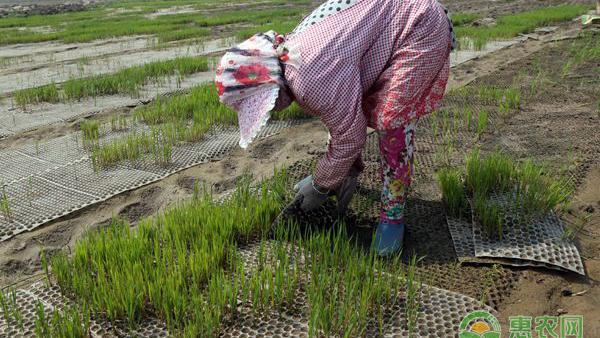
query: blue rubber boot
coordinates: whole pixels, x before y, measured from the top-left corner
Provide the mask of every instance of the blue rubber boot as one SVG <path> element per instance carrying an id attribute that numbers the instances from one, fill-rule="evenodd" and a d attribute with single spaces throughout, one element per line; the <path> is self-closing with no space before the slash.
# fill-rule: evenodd
<path id="1" fill-rule="evenodd" d="M 404 222 L 397 224 L 391 224 L 386 221 L 381 221 L 376 229 L 375 240 L 375 250 L 379 256 L 388 256 L 394 254 L 398 252 L 402 249 L 405 229 L 405 225 Z"/>

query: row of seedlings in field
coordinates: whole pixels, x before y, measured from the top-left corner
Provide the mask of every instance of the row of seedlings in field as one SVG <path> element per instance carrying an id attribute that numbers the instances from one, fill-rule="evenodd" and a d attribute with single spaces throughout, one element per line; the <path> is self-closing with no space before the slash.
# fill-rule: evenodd
<path id="1" fill-rule="evenodd" d="M 584 32 L 580 38 L 575 40 L 570 47 L 569 52 L 569 56 L 566 63 L 563 65 L 562 72 L 562 76 L 563 78 L 567 76 L 571 70 L 587 63 L 599 60 L 600 58 L 600 42 L 599 33 L 592 31 Z"/>
<path id="2" fill-rule="evenodd" d="M 157 4 L 153 4 L 154 8 L 148 8 L 143 10 L 139 8 L 123 10 L 120 14 L 124 4 L 120 1 L 115 8 L 103 8 L 74 13 L 63 13 L 55 15 L 36 15 L 24 17 L 14 17 L 0 18 L 0 28 L 6 31 L 0 38 L 0 45 L 5 45 L 19 43 L 29 43 L 58 40 L 67 43 L 87 42 L 99 39 L 138 35 L 155 35 L 155 40 L 162 44 L 173 41 L 188 39 L 200 40 L 205 39 L 211 35 L 210 27 L 243 23 L 250 23 L 256 25 L 262 25 L 281 21 L 298 20 L 305 8 L 268 8 L 256 11 L 246 9 L 235 11 L 230 9 L 213 12 L 211 14 L 185 13 L 147 17 L 159 8 Z M 47 32 L 40 32 L 33 29 L 18 29 L 24 27 L 47 27 L 53 31 Z M 247 8 L 254 7 L 250 3 Z"/>
<path id="3" fill-rule="evenodd" d="M 171 60 L 157 61 L 124 69 L 112 74 L 97 75 L 84 78 L 67 80 L 60 85 L 52 84 L 37 87 L 18 90 L 13 93 L 13 99 L 16 104 L 24 109 L 28 104 L 35 104 L 43 102 L 48 102 L 52 103 L 79 100 L 89 97 L 95 97 L 107 95 L 124 94 L 135 96 L 139 95 L 140 89 L 148 83 L 161 83 L 167 77 L 175 76 L 179 84 L 182 77 L 192 74 L 209 70 L 209 59 L 205 57 L 179 57 Z"/>
<path id="4" fill-rule="evenodd" d="M 189 336 L 207 336 L 216 332 L 229 304 L 222 303 L 223 296 L 216 296 L 214 292 L 224 292 L 223 283 L 218 283 L 219 287 L 210 288 L 211 283 L 215 283 L 218 278 L 225 278 L 225 267 L 236 264 L 233 250 L 237 243 L 242 243 L 255 234 L 264 232 L 282 205 L 279 196 L 283 193 L 281 185 L 286 176 L 279 173 L 271 184 L 263 183 L 257 191 L 252 191 L 247 181 L 243 183 L 230 198 L 221 204 L 214 202 L 208 193 L 170 209 L 153 219 L 142 220 L 134 232 L 124 221 L 115 221 L 109 229 L 91 233 L 76 245 L 72 258 L 65 255 L 54 256 L 51 263 L 52 273 L 64 294 L 72 296 L 79 301 L 88 303 L 93 312 L 110 321 L 124 320 L 131 325 L 139 324 L 147 315 L 152 315 L 165 321 L 171 332 Z"/>
<path id="5" fill-rule="evenodd" d="M 150 154 L 155 163 L 162 164 L 170 163 L 173 146 L 185 142 L 198 142 L 211 130 L 219 126 L 235 126 L 237 122 L 237 116 L 235 112 L 220 103 L 214 84 L 207 84 L 195 87 L 188 93 L 166 98 L 158 97 L 153 103 L 135 110 L 133 116 L 133 122 L 141 122 L 150 126 L 150 130 L 131 134 L 123 139 L 119 139 L 91 148 L 91 157 L 96 168 L 108 167 L 123 161 L 136 161 Z M 307 117 L 298 105 L 294 104 L 281 112 L 273 112 L 272 120 L 297 119 Z M 114 117 L 111 121 L 111 127 L 113 131 L 125 128 L 133 123 L 122 117 Z"/>
<path id="6" fill-rule="evenodd" d="M 455 31 L 459 41 L 459 47 L 462 49 L 471 49 L 480 50 L 484 49 L 488 42 L 501 39 L 509 39 L 519 35 L 531 32 L 541 26 L 568 21 L 580 15 L 584 14 L 589 10 L 589 6 L 583 5 L 568 5 L 549 6 L 531 11 L 501 16 L 497 19 L 495 25 L 485 26 L 479 26 L 462 24 L 455 28 Z"/>
<path id="7" fill-rule="evenodd" d="M 492 152 L 483 159 L 478 150 L 474 150 L 466 158 L 465 169 L 446 168 L 438 172 L 436 176 L 441 188 L 444 201 L 450 214 L 456 217 L 467 214 L 470 208 L 469 201 L 477 219 L 491 238 L 502 238 L 505 214 L 511 212 L 519 224 L 526 224 L 565 204 L 572 191 L 570 184 L 564 179 L 550 175 L 544 167 L 536 164 L 531 160 L 517 162 L 499 151 Z M 499 201 L 498 197 L 506 199 L 507 203 Z"/>
<path id="8" fill-rule="evenodd" d="M 515 86 L 505 88 L 483 85 L 485 86 L 469 86 L 456 89 L 447 95 L 446 103 L 450 106 L 435 111 L 423 122 L 428 124 L 427 132 L 431 132 L 435 140 L 441 140 L 442 147 L 438 147 L 435 156 L 436 162 L 450 166 L 452 154 L 456 151 L 458 136 L 473 135 L 479 140 L 489 128 L 492 112 L 497 111 L 502 118 L 508 118 L 521 109 L 521 91 Z M 475 101 L 482 106 L 474 108 Z M 462 139 L 464 143 L 468 139 Z"/>
<path id="9" fill-rule="evenodd" d="M 0 182 L 1 189 L 0 194 L 0 211 L 5 221 L 9 222 L 10 224 L 13 220 L 13 215 L 10 201 L 6 192 L 6 185 L 1 179 Z"/>
<path id="10" fill-rule="evenodd" d="M 386 310 L 404 300 L 409 330 L 413 330 L 417 320 L 421 286 L 415 273 L 415 259 L 406 267 L 399 259 L 385 260 L 370 252 L 363 252 L 351 242 L 341 229 L 322 232 L 305 232 L 291 222 L 280 223 L 273 229 L 271 225 L 286 200 L 290 184 L 285 172 L 278 172 L 272 180 L 261 183 L 257 189 L 251 189 L 248 181 L 241 182 L 232 196 L 221 204 L 214 202 L 209 192 L 200 193 L 192 200 L 176 206 L 153 218 L 141 221 L 135 231 L 125 222 L 116 219 L 108 229 L 92 232 L 77 243 L 70 258 L 62 252 L 51 259 L 51 279 L 59 285 L 62 293 L 89 308 L 94 317 L 135 327 L 150 315 L 165 321 L 171 335 L 187 337 L 216 336 L 244 317 L 244 308 L 250 308 L 256 316 L 268 315 L 274 311 L 300 311 L 308 319 L 310 336 L 332 335 L 353 336 L 362 335 L 370 324 L 382 332 L 386 324 Z M 236 248 L 261 238 L 256 266 L 245 264 Z M 307 308 L 298 305 L 298 300 L 304 294 L 308 301 Z M 276 240 L 266 240 L 269 232 Z"/>
<path id="11" fill-rule="evenodd" d="M 521 92 L 517 83 L 507 88 L 503 88 L 496 86 L 485 85 L 475 86 L 468 86 L 459 88 L 452 91 L 449 95 L 451 98 L 459 100 L 461 102 L 476 102 L 485 106 L 491 106 L 497 109 L 501 117 L 505 118 L 509 117 L 516 112 L 520 110 L 522 101 Z"/>

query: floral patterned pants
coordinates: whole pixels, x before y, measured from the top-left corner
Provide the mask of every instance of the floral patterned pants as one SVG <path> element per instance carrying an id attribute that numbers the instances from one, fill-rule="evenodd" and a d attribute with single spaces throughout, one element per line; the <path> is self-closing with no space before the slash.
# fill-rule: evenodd
<path id="1" fill-rule="evenodd" d="M 383 188 L 381 200 L 382 206 L 380 221 L 386 221 L 392 224 L 398 224 L 403 222 L 404 211 L 405 207 L 407 193 L 411 183 L 411 176 L 413 169 L 414 141 L 417 118 L 396 129 L 378 132 L 379 136 L 379 145 L 382 161 L 381 165 L 382 169 L 381 174 L 382 174 Z"/>

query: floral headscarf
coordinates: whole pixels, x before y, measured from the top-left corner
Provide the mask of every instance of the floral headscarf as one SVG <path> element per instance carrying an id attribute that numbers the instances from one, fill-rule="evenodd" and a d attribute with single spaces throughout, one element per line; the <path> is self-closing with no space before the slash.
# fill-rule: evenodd
<path id="1" fill-rule="evenodd" d="M 255 138 L 261 129 L 266 125 L 277 100 L 281 87 L 285 86 L 285 80 L 280 62 L 284 62 L 288 60 L 287 50 L 278 47 L 283 43 L 284 38 L 273 31 L 257 34 L 228 51 L 222 58 L 217 68 L 215 82 L 221 102 L 237 111 L 240 130 L 240 140 L 239 145 L 244 149 Z"/>

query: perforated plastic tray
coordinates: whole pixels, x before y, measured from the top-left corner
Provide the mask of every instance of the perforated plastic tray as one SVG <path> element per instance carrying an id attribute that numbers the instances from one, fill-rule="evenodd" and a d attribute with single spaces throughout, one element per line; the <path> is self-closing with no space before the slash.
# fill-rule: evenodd
<path id="1" fill-rule="evenodd" d="M 156 181 L 182 170 L 198 164 L 221 158 L 238 145 L 239 131 L 235 128 L 218 128 L 199 142 L 182 144 L 173 148 L 171 160 L 168 164 L 158 164 L 151 160 L 145 159 L 133 162 L 123 162 L 113 167 L 105 168 L 95 171 L 87 153 L 82 145 L 79 132 L 54 139 L 48 142 L 30 144 L 19 150 L 0 151 L 0 166 L 7 196 L 11 210 L 10 215 L 0 215 L 0 242 L 22 232 L 33 229 L 40 225 L 121 193 Z M 259 137 L 268 137 L 298 122 L 290 121 L 275 121 L 264 128 Z M 128 136 L 128 130 L 113 132 L 104 127 L 101 132 L 101 143 Z M 148 128 L 143 125 L 132 125 L 129 131 L 138 132 Z"/>
<path id="2" fill-rule="evenodd" d="M 486 235 L 478 221 L 474 218 L 473 225 L 473 239 L 475 254 L 478 257 L 507 258 L 538 262 L 578 273 L 585 276 L 585 273 L 579 252 L 573 243 L 568 239 L 564 238 L 564 225 L 560 218 L 554 214 L 550 213 L 525 225 L 520 224 L 509 212 L 505 218 L 502 239 L 493 239 Z"/>
<path id="3" fill-rule="evenodd" d="M 571 240 L 564 237 L 564 223 L 555 213 L 550 213 L 526 225 L 519 224 L 509 212 L 505 218 L 502 238 L 492 238 L 485 234 L 479 222 L 474 218 L 470 222 L 461 218 L 447 217 L 448 226 L 458 258 L 463 262 L 484 263 L 496 263 L 517 266 L 527 266 L 566 270 L 585 275 L 584 268 L 578 250 Z"/>

